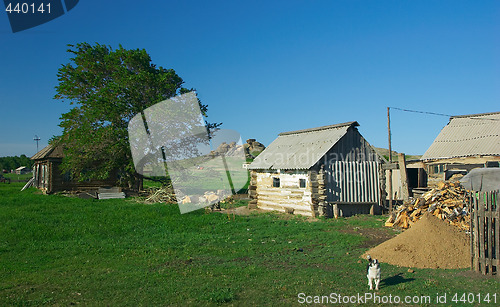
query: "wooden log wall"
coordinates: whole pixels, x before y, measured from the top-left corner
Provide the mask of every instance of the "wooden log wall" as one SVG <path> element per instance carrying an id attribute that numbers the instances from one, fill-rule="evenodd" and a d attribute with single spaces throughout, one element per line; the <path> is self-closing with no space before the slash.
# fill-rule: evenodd
<path id="1" fill-rule="evenodd" d="M 330 216 L 328 210 L 327 203 L 326 176 L 325 178 L 324 164 L 319 167 L 315 167 L 311 169 L 308 173 L 311 181 L 311 190 L 312 194 L 311 207 L 311 211 L 314 212 L 314 216 Z"/>
<path id="2" fill-rule="evenodd" d="M 56 159 L 49 159 L 35 162 L 35 177 L 36 179 L 35 186 L 40 189 L 46 194 L 49 194 L 61 191 L 74 191 L 95 190 L 100 187 L 105 187 L 117 185 L 116 175 L 113 175 L 109 178 L 105 180 L 97 180 L 78 182 L 65 177 L 60 168 L 61 161 Z"/>
<path id="3" fill-rule="evenodd" d="M 251 199 L 248 205 L 248 209 L 256 209 L 257 207 L 258 198 L 257 193 L 257 175 L 256 171 L 252 170 L 250 173 L 250 181 L 248 190 L 249 198 Z"/>
<path id="4" fill-rule="evenodd" d="M 250 196 L 259 209 L 279 211 L 284 213 L 305 215 L 306 216 L 316 216 L 317 212 L 316 210 L 317 206 L 313 204 L 313 183 L 310 178 L 309 172 L 301 171 L 276 172 L 264 171 L 259 172 L 255 172 L 256 185 L 255 194 L 249 187 L 249 192 Z M 273 187 L 273 178 L 279 178 L 280 182 L 280 187 Z M 306 187 L 302 188 L 299 185 L 300 179 L 306 180 Z M 319 191 L 317 179 L 315 183 L 316 186 L 315 191 Z"/>

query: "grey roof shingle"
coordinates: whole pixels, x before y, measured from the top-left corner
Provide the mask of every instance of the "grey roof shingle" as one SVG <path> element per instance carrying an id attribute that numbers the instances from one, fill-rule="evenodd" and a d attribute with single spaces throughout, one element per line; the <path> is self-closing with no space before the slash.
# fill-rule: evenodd
<path id="1" fill-rule="evenodd" d="M 458 116 L 451 117 L 449 123 L 441 131 L 432 144 L 420 159 L 427 160 L 472 156 L 487 155 L 491 155 L 500 156 L 500 112 L 488 113 Z"/>
<path id="2" fill-rule="evenodd" d="M 61 146 L 54 146 L 49 144 L 30 158 L 33 160 L 38 160 L 50 158 L 63 158 L 64 154 L 63 153 L 63 147 Z"/>
<path id="3" fill-rule="evenodd" d="M 250 169 L 309 169 L 320 159 L 346 134 L 349 127 L 354 126 L 360 126 L 356 121 L 341 124 L 326 126 L 315 128 L 288 132 L 280 133 L 278 137 L 247 167 Z"/>

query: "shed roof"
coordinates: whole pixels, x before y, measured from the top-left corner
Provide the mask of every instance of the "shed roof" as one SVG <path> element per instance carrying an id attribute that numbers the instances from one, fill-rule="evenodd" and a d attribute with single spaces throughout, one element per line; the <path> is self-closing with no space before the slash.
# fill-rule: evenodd
<path id="1" fill-rule="evenodd" d="M 355 127 L 360 125 L 355 121 L 345 123 L 282 133 L 247 167 L 250 169 L 309 169 L 319 161 L 347 132 L 350 127 Z"/>
<path id="2" fill-rule="evenodd" d="M 487 113 L 456 116 L 451 117 L 449 122 L 441 131 L 432 144 L 424 154 L 421 159 L 426 160 L 453 158 L 459 157 L 492 155 L 496 156 L 500 156 L 500 111 L 493 113 Z"/>
<path id="3" fill-rule="evenodd" d="M 54 146 L 49 144 L 49 145 L 45 147 L 30 158 L 33 160 L 39 160 L 51 158 L 63 158 L 63 147 L 61 146 Z"/>

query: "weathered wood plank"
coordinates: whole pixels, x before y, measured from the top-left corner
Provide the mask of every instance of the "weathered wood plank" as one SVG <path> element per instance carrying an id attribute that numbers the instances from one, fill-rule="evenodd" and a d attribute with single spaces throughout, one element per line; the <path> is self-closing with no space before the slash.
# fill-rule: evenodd
<path id="1" fill-rule="evenodd" d="M 498 217 L 500 214 L 500 209 L 498 205 L 498 192 L 491 192 L 491 198 L 490 198 L 492 214 L 491 220 L 492 224 L 492 231 L 490 234 L 493 243 L 492 246 L 492 254 L 495 253 L 497 259 L 492 259 L 492 265 L 494 265 L 496 270 L 496 274 L 500 279 L 500 268 L 497 264 L 500 262 L 499 247 L 500 242 L 498 239 L 498 225 L 499 221 Z M 492 258 L 494 257 L 489 256 Z M 495 263 L 496 260 L 496 265 Z"/>
<path id="2" fill-rule="evenodd" d="M 125 193 L 123 192 L 119 192 L 117 193 L 98 193 L 98 199 L 118 199 L 125 198 Z"/>
<path id="3" fill-rule="evenodd" d="M 403 153 L 399 153 L 398 156 L 398 162 L 400 171 L 402 191 L 402 197 L 404 201 L 407 201 L 409 197 L 409 193 L 408 182 L 406 164 L 405 158 L 405 154 Z"/>
<path id="4" fill-rule="evenodd" d="M 299 210 L 310 210 L 310 204 L 304 203 L 279 203 L 267 200 L 258 199 L 257 203 L 258 203 L 259 208 L 262 204 L 268 207 L 284 207 L 293 208 Z"/>
<path id="5" fill-rule="evenodd" d="M 479 208 L 478 212 L 479 218 L 479 238 L 478 236 L 479 244 L 479 252 L 478 256 L 481 263 L 480 268 L 481 273 L 485 274 L 484 262 L 485 256 L 485 240 L 484 233 L 485 235 L 484 226 L 484 220 L 485 206 L 484 199 L 483 195 L 480 195 L 479 204 Z"/>
<path id="6" fill-rule="evenodd" d="M 487 259 L 487 265 L 489 273 L 491 274 L 492 270 L 492 249 L 494 245 L 494 235 L 492 232 L 492 225 L 493 219 L 492 215 L 493 209 L 492 203 L 493 197 L 493 192 L 488 192 L 487 195 L 487 199 L 486 210 L 488 211 L 489 215 L 486 219 L 487 230 L 486 234 L 487 250 L 487 256 L 486 261 Z"/>
<path id="7" fill-rule="evenodd" d="M 382 169 L 384 170 L 388 170 L 399 169 L 399 167 L 398 163 L 394 162 L 390 163 L 386 163 L 382 164 Z"/>

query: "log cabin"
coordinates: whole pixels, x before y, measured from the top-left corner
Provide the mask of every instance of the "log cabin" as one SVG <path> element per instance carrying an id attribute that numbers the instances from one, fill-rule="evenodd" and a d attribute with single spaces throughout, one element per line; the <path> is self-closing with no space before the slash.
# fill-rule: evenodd
<path id="1" fill-rule="evenodd" d="M 117 176 L 113 176 L 105 180 L 90 180 L 81 182 L 73 180 L 71 175 L 68 173 L 64 173 L 59 169 L 64 157 L 63 147 L 60 145 L 56 146 L 48 145 L 30 158 L 34 161 L 33 172 L 33 176 L 34 180 L 33 185 L 39 189 L 44 193 L 49 194 L 62 191 L 81 191 L 96 190 L 100 187 L 111 187 L 117 184 Z"/>
<path id="2" fill-rule="evenodd" d="M 320 216 L 332 217 L 345 216 L 356 214 L 379 213 L 381 205 L 385 204 L 385 171 L 382 171 L 381 164 L 385 161 L 362 136 L 357 129 L 358 123 L 354 121 L 345 123 L 282 133 L 247 167 L 251 172 L 249 191 L 251 200 L 249 206 L 266 210 L 270 210 L 315 217 Z"/>

